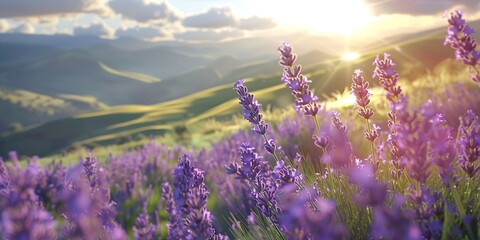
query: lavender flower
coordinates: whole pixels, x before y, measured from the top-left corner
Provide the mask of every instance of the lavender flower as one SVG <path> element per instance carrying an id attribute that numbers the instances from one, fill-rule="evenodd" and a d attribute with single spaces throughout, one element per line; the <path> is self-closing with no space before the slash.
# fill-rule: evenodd
<path id="1" fill-rule="evenodd" d="M 166 211 L 169 215 L 167 226 L 168 232 L 168 239 L 178 239 L 182 238 L 183 234 L 183 233 L 181 221 L 177 205 L 173 198 L 173 195 L 171 187 L 169 183 L 164 183 L 162 189 L 162 198 L 166 204 Z"/>
<path id="2" fill-rule="evenodd" d="M 463 18 L 463 14 L 461 10 L 456 10 L 450 13 L 450 17 L 446 16 L 449 26 L 444 45 L 449 44 L 455 51 L 455 55 L 456 59 L 461 61 L 469 67 L 471 73 L 470 78 L 476 82 L 480 82 L 480 73 L 478 69 L 479 65 L 480 56 L 480 52 L 476 50 L 477 45 L 477 41 L 475 40 L 473 28 L 470 27 Z"/>
<path id="3" fill-rule="evenodd" d="M 274 168 L 272 175 L 273 179 L 277 182 L 277 186 L 281 188 L 289 184 L 293 184 L 297 186 L 299 186 L 303 185 L 303 183 L 302 174 L 295 169 L 289 166 L 285 166 L 285 162 L 281 161 L 278 161 L 276 166 Z"/>
<path id="4" fill-rule="evenodd" d="M 332 112 L 331 117 L 331 127 L 323 132 L 328 136 L 328 143 L 329 147 L 327 152 L 322 157 L 323 162 L 331 165 L 334 169 L 342 171 L 347 169 L 353 162 L 353 149 L 350 141 L 347 135 L 347 126 L 340 120 L 338 112 Z M 318 140 L 318 145 L 323 144 L 321 139 Z"/>
<path id="5" fill-rule="evenodd" d="M 438 166 L 438 171 L 443 183 L 448 186 L 450 182 L 454 180 L 453 174 L 454 168 L 453 163 L 456 157 L 456 152 L 454 146 L 454 140 L 451 134 L 452 130 L 446 123 L 446 122 L 441 114 L 435 116 L 431 123 L 432 123 L 432 128 L 431 135 L 430 139 L 432 140 L 431 145 L 431 153 L 433 158 L 433 162 Z"/>
<path id="6" fill-rule="evenodd" d="M 367 108 L 367 106 L 370 102 L 369 98 L 371 94 L 368 90 L 369 83 L 364 81 L 364 79 L 362 75 L 361 77 L 362 70 L 358 69 L 354 71 L 354 75 L 352 78 L 353 84 L 352 82 L 351 90 L 352 94 L 356 97 L 356 101 L 355 104 L 359 107 L 358 114 L 362 117 L 367 120 L 371 118 L 373 115 L 373 108 Z"/>
<path id="7" fill-rule="evenodd" d="M 384 52 L 384 59 L 382 60 L 377 56 L 373 64 L 376 66 L 374 70 L 373 78 L 378 77 L 380 83 L 387 92 L 387 99 L 392 102 L 395 102 L 400 96 L 402 91 L 400 86 L 396 86 L 399 76 L 399 74 L 394 70 L 395 63 L 389 58 L 390 54 Z"/>
<path id="8" fill-rule="evenodd" d="M 254 95 L 248 92 L 248 88 L 243 85 L 244 81 L 243 80 L 239 80 L 234 84 L 234 88 L 239 96 L 239 103 L 242 105 L 244 118 L 249 121 L 252 125 L 252 130 L 253 132 L 263 136 L 265 140 L 264 145 L 265 150 L 273 156 L 277 161 L 278 159 L 275 153 L 276 145 L 273 139 L 268 139 L 266 133 L 269 126 L 262 120 L 262 116 L 259 111 L 261 105 L 254 99 Z"/>
<path id="9" fill-rule="evenodd" d="M 288 239 L 347 239 L 347 232 L 345 227 L 338 222 L 335 203 L 332 201 L 328 201 L 320 197 L 317 191 L 310 187 L 303 190 L 297 195 L 296 193 L 295 186 L 288 185 L 282 189 L 283 194 L 282 199 L 281 206 L 284 210 L 280 216 L 280 224 L 285 231 Z"/>
<path id="10" fill-rule="evenodd" d="M 441 193 L 432 192 L 425 186 L 415 189 L 411 189 L 408 197 L 412 203 L 416 203 L 413 206 L 413 210 L 416 222 L 417 222 L 422 234 L 425 239 L 440 239 L 442 234 L 443 227 L 435 218 L 435 214 L 439 212 L 442 216 L 444 212 L 444 206 Z"/>
<path id="11" fill-rule="evenodd" d="M 262 158 L 256 153 L 255 149 L 248 143 L 243 143 L 239 149 L 240 159 L 242 164 L 240 167 L 236 164 L 232 163 L 226 168 L 228 174 L 236 174 L 238 179 L 244 179 L 252 182 L 256 181 L 257 177 L 262 174 L 265 174 L 268 170 L 268 166 L 266 162 L 262 161 Z"/>
<path id="12" fill-rule="evenodd" d="M 261 135 L 265 135 L 268 128 L 268 126 L 263 120 L 262 114 L 260 114 L 260 104 L 254 99 L 254 95 L 248 92 L 248 88 L 244 86 L 244 80 L 238 80 L 234 85 L 234 89 L 239 96 L 239 102 L 243 108 L 243 115 L 245 119 L 249 121 L 252 125 L 252 130 L 253 132 Z"/>
<path id="13" fill-rule="evenodd" d="M 18 165 L 14 165 L 14 167 L 8 176 L 4 172 L 1 177 L 4 185 L 8 181 L 8 188 L 3 188 L 0 197 L 0 214 L 1 218 L 0 225 L 0 237 L 7 239 L 56 239 L 54 218 L 42 207 L 34 191 L 37 183 L 40 170 L 36 164 L 29 164 L 25 170 L 21 169 Z M 6 170 L 3 165 L 3 170 Z"/>
<path id="14" fill-rule="evenodd" d="M 460 118 L 460 124 L 459 129 L 460 135 L 458 139 L 458 153 L 460 157 L 459 159 L 462 169 L 466 172 L 469 177 L 475 176 L 480 170 L 480 165 L 476 167 L 475 163 L 480 157 L 480 121 L 477 115 L 472 111 L 468 110 L 465 116 Z"/>
<path id="15" fill-rule="evenodd" d="M 360 187 L 360 191 L 356 199 L 358 204 L 365 207 L 370 206 L 376 207 L 383 206 L 387 198 L 387 187 L 384 183 L 378 182 L 375 178 L 375 170 L 373 165 L 367 164 L 359 167 L 354 167 L 350 170 L 349 175 L 350 181 L 359 186 Z"/>
<path id="16" fill-rule="evenodd" d="M 400 197 L 396 197 L 393 207 L 382 206 L 374 209 L 373 217 L 373 221 L 371 225 L 371 237 L 374 239 L 410 240 L 416 240 L 423 239 L 421 235 L 420 229 L 413 223 L 412 218 L 409 214 L 405 214 L 402 210 L 403 205 Z"/>
<path id="17" fill-rule="evenodd" d="M 430 174 L 430 170 L 429 168 L 432 163 L 427 156 L 428 156 L 428 143 L 429 139 L 428 135 L 431 129 L 431 125 L 428 119 L 422 119 L 419 115 L 418 111 L 414 110 L 409 113 L 408 106 L 408 100 L 403 96 L 395 105 L 400 123 L 395 128 L 398 135 L 398 143 L 403 152 L 402 160 L 409 169 L 408 174 L 414 179 L 424 184 Z M 427 134 L 419 134 L 419 132 L 427 133 Z"/>
<path id="18" fill-rule="evenodd" d="M 242 166 L 233 163 L 226 167 L 228 174 L 236 174 L 236 178 L 247 181 L 251 188 L 251 193 L 256 203 L 256 205 L 266 217 L 270 218 L 272 222 L 277 223 L 277 216 L 279 209 L 277 205 L 276 196 L 277 186 L 267 163 L 261 160 L 261 158 L 248 143 L 243 143 L 239 150 L 241 157 Z"/>
<path id="19" fill-rule="evenodd" d="M 148 214 L 142 213 L 136 218 L 136 226 L 133 227 L 134 236 L 136 240 L 152 240 L 153 238 L 153 234 L 155 229 L 154 225 L 150 223 L 150 217 Z"/>
<path id="20" fill-rule="evenodd" d="M 1 157 L 0 158 L 0 196 L 5 196 L 9 193 L 10 178 L 7 172 L 7 168 Z M 0 199 L 4 199 L 3 197 Z"/>
<path id="21" fill-rule="evenodd" d="M 295 98 L 296 108 L 301 111 L 306 115 L 312 116 L 312 117 L 316 116 L 319 110 L 319 107 L 317 103 L 318 97 L 313 94 L 308 85 L 311 81 L 301 74 L 301 65 L 294 65 L 297 57 L 296 55 L 292 53 L 292 48 L 290 44 L 284 42 L 280 48 L 279 46 L 280 58 L 280 63 L 284 68 L 282 76 L 282 80 L 285 84 L 290 89 L 292 94 Z"/>
<path id="22" fill-rule="evenodd" d="M 91 153 L 88 153 L 88 155 L 83 161 L 83 165 L 86 175 L 89 180 L 92 189 L 94 189 L 96 187 L 97 181 L 96 177 L 97 167 L 97 159 L 93 157 L 92 157 Z"/>
<path id="23" fill-rule="evenodd" d="M 167 206 L 172 213 L 181 213 L 182 215 L 178 218 L 177 223 L 178 225 L 183 224 L 183 237 L 186 239 L 205 239 L 224 238 L 224 236 L 215 233 L 215 230 L 212 225 L 213 218 L 210 213 L 206 208 L 208 196 L 208 192 L 205 185 L 204 173 L 198 169 L 192 166 L 188 155 L 185 155 L 179 159 L 178 164 L 174 171 L 174 183 L 175 189 L 173 195 L 173 199 L 175 200 L 176 212 L 172 211 L 173 204 L 169 198 L 171 196 L 165 196 L 166 201 L 168 199 Z M 169 190 L 164 184 L 164 192 L 168 194 Z M 173 239 L 175 237 L 169 234 L 169 239 Z M 179 234 L 179 231 L 171 231 L 175 234 Z M 169 228 L 169 233 L 171 232 Z"/>

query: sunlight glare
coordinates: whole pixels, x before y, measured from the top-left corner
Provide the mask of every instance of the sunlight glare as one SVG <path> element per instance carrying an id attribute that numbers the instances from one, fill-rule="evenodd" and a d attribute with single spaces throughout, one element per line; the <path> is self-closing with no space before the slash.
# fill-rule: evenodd
<path id="1" fill-rule="evenodd" d="M 355 52 L 346 52 L 348 53 L 344 53 L 341 57 L 344 61 L 353 61 L 360 58 L 361 55 L 359 53 Z"/>
<path id="2" fill-rule="evenodd" d="M 297 28 L 304 28 L 312 30 L 319 33 L 331 33 L 345 35 L 351 35 L 354 31 L 366 26 L 372 21 L 373 17 L 367 5 L 361 0 L 337 0 L 333 1 L 327 0 L 314 1 L 308 0 L 298 0 L 293 4 L 283 4 L 276 0 L 265 0 L 263 1 L 258 1 L 257 5 L 261 4 L 260 9 L 264 9 L 265 13 L 272 17 L 282 25 Z"/>

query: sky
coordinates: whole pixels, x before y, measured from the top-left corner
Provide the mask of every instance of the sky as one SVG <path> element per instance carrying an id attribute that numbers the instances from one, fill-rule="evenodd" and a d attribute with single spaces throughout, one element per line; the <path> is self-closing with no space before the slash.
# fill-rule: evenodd
<path id="1" fill-rule="evenodd" d="M 417 31 L 445 25 L 444 12 L 459 9 L 463 10 L 468 21 L 480 19 L 480 1 L 476 0 L 294 0 L 166 0 L 0 0 L 0 33 L 51 34 L 93 35 L 105 38 L 134 37 L 153 41 L 170 40 L 211 42 L 255 36 L 265 36 L 277 34 L 288 34 L 300 32 L 314 34 L 340 35 L 346 37 L 362 39 L 367 36 L 381 36 Z"/>

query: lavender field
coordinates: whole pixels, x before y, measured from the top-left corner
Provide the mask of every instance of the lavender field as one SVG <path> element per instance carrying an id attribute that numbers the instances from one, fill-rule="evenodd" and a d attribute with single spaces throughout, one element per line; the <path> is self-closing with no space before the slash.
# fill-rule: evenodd
<path id="1" fill-rule="evenodd" d="M 153 135 L 134 147 L 119 145 L 117 151 L 97 156 L 94 151 L 81 150 L 82 157 L 77 161 L 75 153 L 45 161 L 33 156 L 23 158 L 12 149 L 8 156 L 0 160 L 0 235 L 2 239 L 137 239 L 141 240 L 164 239 L 392 239 L 480 239 L 480 56 L 474 30 L 466 21 L 461 11 L 447 13 L 444 20 L 445 43 L 439 42 L 437 48 L 447 48 L 455 60 L 413 80 L 404 81 L 399 70 L 405 67 L 395 61 L 400 52 L 385 53 L 368 60 L 370 65 L 358 67 L 351 74 L 348 91 L 335 97 L 321 97 L 311 87 L 323 79 L 310 79 L 298 61 L 296 46 L 283 42 L 270 48 L 279 56 L 277 67 L 281 75 L 277 80 L 288 95 L 289 104 L 278 109 L 270 109 L 249 89 L 256 83 L 251 79 L 239 80 L 229 87 L 228 96 L 234 96 L 237 109 L 241 109 L 233 121 L 247 126 L 227 133 L 199 147 L 183 144 L 181 140 L 169 145 Z M 229 124 L 219 120 L 209 123 L 218 129 L 227 128 Z"/>

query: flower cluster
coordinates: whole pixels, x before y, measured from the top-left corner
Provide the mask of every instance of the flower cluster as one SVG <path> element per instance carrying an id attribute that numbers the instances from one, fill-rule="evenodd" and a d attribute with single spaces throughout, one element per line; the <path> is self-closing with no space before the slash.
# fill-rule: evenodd
<path id="1" fill-rule="evenodd" d="M 7 239 L 56 239 L 55 227 L 55 223 L 52 215 L 43 208 L 35 193 L 35 187 L 38 182 L 39 168 L 36 163 L 30 163 L 25 170 L 16 167 L 13 169 L 7 169 L 3 162 L 0 158 L 0 186 L 3 186 L 0 190 L 0 201 L 1 229 L 0 234 Z"/>
<path id="2" fill-rule="evenodd" d="M 163 197 L 167 205 L 167 210 L 171 215 L 168 226 L 169 234 L 169 239 L 176 239 L 180 238 L 187 239 L 227 239 L 226 236 L 217 234 L 212 224 L 213 218 L 211 214 L 206 208 L 209 193 L 206 188 L 204 174 L 201 170 L 192 166 L 188 156 L 186 154 L 179 159 L 178 164 L 173 173 L 174 177 L 174 184 L 175 188 L 173 192 L 173 201 L 170 188 L 168 184 L 163 186 Z"/>

